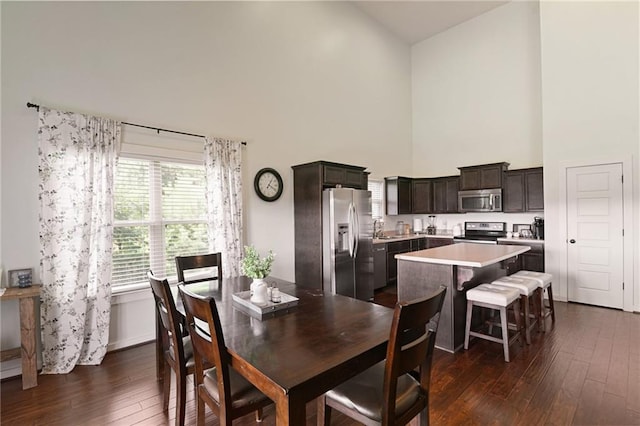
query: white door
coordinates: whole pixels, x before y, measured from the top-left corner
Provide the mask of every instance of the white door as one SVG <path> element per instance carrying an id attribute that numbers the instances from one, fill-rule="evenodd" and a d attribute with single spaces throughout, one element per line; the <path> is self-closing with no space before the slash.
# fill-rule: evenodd
<path id="1" fill-rule="evenodd" d="M 567 168 L 567 220 L 568 300 L 576 302 L 615 308 L 623 308 L 623 204 L 622 163 L 580 167 Z"/>

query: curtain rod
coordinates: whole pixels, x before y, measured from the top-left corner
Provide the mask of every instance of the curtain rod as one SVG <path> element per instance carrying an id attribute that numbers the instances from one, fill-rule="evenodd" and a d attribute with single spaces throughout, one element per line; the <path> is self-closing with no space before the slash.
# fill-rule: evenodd
<path id="1" fill-rule="evenodd" d="M 155 127 L 144 125 L 126 122 L 122 122 L 122 124 L 138 127 L 154 130 L 159 134 L 161 131 L 166 132 L 195 137 L 206 138 L 205 136 L 197 134 L 184 132 L 173 130 Z M 34 108 L 39 112 L 40 105 L 29 102 L 27 102 L 27 108 Z M 245 142 L 240 143 L 245 146 L 248 144 Z"/>

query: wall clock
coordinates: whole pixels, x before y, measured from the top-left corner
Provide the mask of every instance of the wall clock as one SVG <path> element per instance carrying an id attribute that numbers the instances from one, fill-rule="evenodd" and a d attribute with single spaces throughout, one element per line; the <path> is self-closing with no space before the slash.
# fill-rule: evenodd
<path id="1" fill-rule="evenodd" d="M 274 168 L 263 168 L 257 172 L 254 181 L 254 188 L 258 196 L 263 200 L 269 202 L 276 201 L 282 195 L 283 189 L 283 180 L 279 173 Z"/>

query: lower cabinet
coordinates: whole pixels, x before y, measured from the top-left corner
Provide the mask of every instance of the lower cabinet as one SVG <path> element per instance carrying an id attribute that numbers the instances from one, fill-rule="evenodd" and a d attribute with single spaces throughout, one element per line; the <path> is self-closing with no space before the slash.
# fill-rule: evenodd
<path id="1" fill-rule="evenodd" d="M 545 272 L 544 247 L 544 243 L 538 243 L 528 244 L 525 242 L 499 241 L 499 244 L 522 245 L 527 245 L 531 247 L 531 250 L 518 256 L 518 259 L 514 263 L 507 265 L 507 275 L 510 275 L 520 270 L 526 270 L 540 272 Z"/>
<path id="2" fill-rule="evenodd" d="M 451 238 L 427 238 L 427 247 L 425 248 L 433 248 L 448 245 L 453 244 L 453 239 Z"/>
<path id="3" fill-rule="evenodd" d="M 396 241 L 387 243 L 387 256 L 386 269 L 387 285 L 394 284 L 397 282 L 397 260 L 395 259 L 395 255 L 401 253 L 405 253 L 411 251 L 411 244 L 410 240 L 405 240 L 401 241 Z"/>
<path id="4" fill-rule="evenodd" d="M 381 244 L 374 244 L 373 247 L 374 276 L 373 283 L 374 281 L 374 290 L 381 288 L 387 285 L 387 246 L 386 242 Z"/>
<path id="5" fill-rule="evenodd" d="M 397 261 L 394 256 L 397 254 L 437 247 L 452 244 L 453 238 L 435 238 L 424 237 L 422 238 L 415 238 L 406 240 L 389 242 L 385 244 L 374 244 L 374 288 L 377 289 L 385 285 L 392 285 L 397 283 Z M 382 268 L 383 263 L 386 273 L 386 280 L 381 286 L 381 282 Z M 383 249 L 378 246 L 385 246 Z"/>

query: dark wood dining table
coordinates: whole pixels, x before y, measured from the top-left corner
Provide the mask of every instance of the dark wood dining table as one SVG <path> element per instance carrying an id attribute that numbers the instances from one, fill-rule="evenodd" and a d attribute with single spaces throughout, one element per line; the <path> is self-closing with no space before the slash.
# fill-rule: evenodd
<path id="1" fill-rule="evenodd" d="M 267 278 L 268 283 L 277 285 L 282 292 L 299 298 L 297 306 L 269 314 L 261 319 L 249 314 L 232 300 L 232 293 L 248 290 L 251 281 L 247 276 L 192 284 L 186 284 L 190 290 L 201 295 L 213 297 L 216 301 L 222 325 L 226 345 L 231 358 L 231 366 L 276 403 L 276 425 L 304 425 L 306 420 L 306 404 L 341 383 L 384 359 L 394 310 L 376 304 L 338 295 L 326 294 L 319 290 L 312 290 L 275 278 Z M 184 314 L 182 303 L 175 293 L 177 310 Z"/>

